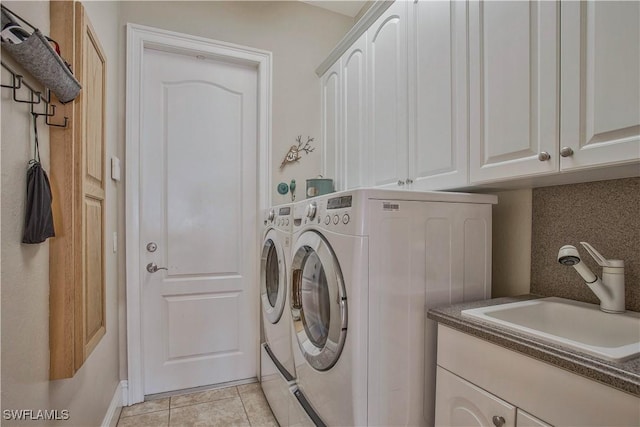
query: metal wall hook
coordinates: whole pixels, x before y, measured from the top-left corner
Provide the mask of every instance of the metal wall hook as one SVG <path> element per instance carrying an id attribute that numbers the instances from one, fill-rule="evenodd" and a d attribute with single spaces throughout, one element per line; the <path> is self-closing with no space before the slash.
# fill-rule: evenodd
<path id="1" fill-rule="evenodd" d="M 47 87 L 45 90 L 45 94 L 29 85 L 24 79 L 22 75 L 18 74 L 3 62 L 0 62 L 2 67 L 8 71 L 11 74 L 12 84 L 8 85 L 2 84 L 1 87 L 11 89 L 14 102 L 30 104 L 30 111 L 35 117 L 40 116 L 44 116 L 46 125 L 54 127 L 67 127 L 68 123 L 68 117 L 64 117 L 64 122 L 61 124 L 54 123 L 50 121 L 50 117 L 56 116 L 56 105 L 51 102 L 51 92 Z M 26 99 L 21 99 L 18 95 L 18 91 L 24 87 L 29 91 L 29 97 Z M 36 112 L 34 109 L 34 105 L 38 105 L 44 102 L 44 112 Z"/>

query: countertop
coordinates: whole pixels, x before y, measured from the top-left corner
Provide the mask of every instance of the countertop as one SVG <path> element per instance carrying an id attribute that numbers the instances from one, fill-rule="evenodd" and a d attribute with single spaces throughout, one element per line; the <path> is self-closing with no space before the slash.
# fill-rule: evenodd
<path id="1" fill-rule="evenodd" d="M 436 308 L 429 309 L 427 314 L 428 318 L 441 324 L 550 364 L 631 394 L 640 397 L 640 356 L 624 362 L 615 362 L 601 359 L 573 349 L 541 339 L 519 333 L 515 331 L 461 315 L 462 310 L 470 309 L 540 298 L 536 295 L 524 295 L 517 297 L 506 297 L 480 301 L 463 303 Z"/>

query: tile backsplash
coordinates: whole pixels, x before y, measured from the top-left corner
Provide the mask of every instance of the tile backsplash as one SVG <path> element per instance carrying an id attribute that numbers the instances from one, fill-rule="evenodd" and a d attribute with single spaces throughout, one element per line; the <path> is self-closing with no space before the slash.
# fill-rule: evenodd
<path id="1" fill-rule="evenodd" d="M 632 178 L 533 189 L 532 202 L 531 293 L 547 296 L 555 296 L 599 304 L 599 301 L 573 268 L 560 265 L 557 261 L 559 247 L 568 244 L 576 246 L 584 263 L 601 278 L 602 270 L 578 242 L 587 241 L 608 259 L 623 259 L 625 264 L 626 309 L 640 312 L 640 178 Z"/>

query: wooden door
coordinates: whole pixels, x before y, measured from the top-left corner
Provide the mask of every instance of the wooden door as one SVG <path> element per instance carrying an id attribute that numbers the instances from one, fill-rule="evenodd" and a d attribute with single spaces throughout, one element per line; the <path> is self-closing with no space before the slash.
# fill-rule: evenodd
<path id="1" fill-rule="evenodd" d="M 88 357 L 106 332 L 104 252 L 106 174 L 105 169 L 105 145 L 106 57 L 82 4 L 75 2 L 51 2 L 51 34 L 58 42 L 82 86 L 82 91 L 73 103 L 59 106 L 60 114 L 70 118 L 67 128 L 51 128 L 50 139 L 55 150 L 51 150 L 51 177 L 56 235 L 50 242 L 50 378 L 55 379 L 72 377 Z"/>

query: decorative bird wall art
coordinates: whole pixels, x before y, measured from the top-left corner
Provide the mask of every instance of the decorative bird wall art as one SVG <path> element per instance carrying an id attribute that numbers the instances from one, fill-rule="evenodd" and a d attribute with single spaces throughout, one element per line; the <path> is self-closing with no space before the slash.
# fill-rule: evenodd
<path id="1" fill-rule="evenodd" d="M 314 151 L 316 147 L 311 147 L 311 144 L 314 140 L 314 138 L 308 137 L 306 143 L 302 143 L 302 135 L 298 135 L 296 139 L 297 145 L 292 145 L 290 148 L 281 164 L 280 169 L 281 171 L 288 163 L 298 162 L 302 156 L 302 152 L 308 154 Z"/>

